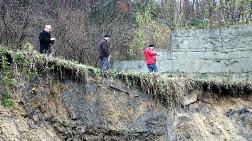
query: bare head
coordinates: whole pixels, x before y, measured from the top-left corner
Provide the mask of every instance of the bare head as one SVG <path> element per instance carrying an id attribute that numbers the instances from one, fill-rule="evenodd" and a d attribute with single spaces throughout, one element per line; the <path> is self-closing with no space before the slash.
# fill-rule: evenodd
<path id="1" fill-rule="evenodd" d="M 51 25 L 45 25 L 44 30 L 44 31 L 49 32 L 51 32 L 52 28 Z"/>

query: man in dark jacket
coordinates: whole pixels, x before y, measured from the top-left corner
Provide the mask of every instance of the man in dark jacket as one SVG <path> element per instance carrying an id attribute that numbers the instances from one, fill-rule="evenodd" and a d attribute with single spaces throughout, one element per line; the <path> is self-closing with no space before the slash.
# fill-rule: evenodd
<path id="1" fill-rule="evenodd" d="M 111 54 L 110 56 L 109 47 L 109 43 L 108 45 L 110 38 L 110 36 L 109 35 L 105 35 L 103 41 L 102 39 L 99 45 L 100 58 L 101 68 L 103 72 L 107 72 L 110 66 L 109 62 L 110 60 Z"/>
<path id="2" fill-rule="evenodd" d="M 50 55 L 52 53 L 52 49 L 51 47 L 54 43 L 55 42 L 55 38 L 51 38 L 51 29 L 52 29 L 51 25 L 46 25 L 44 29 L 40 34 L 39 37 L 40 45 L 40 49 L 39 51 L 41 54 L 44 53 L 48 55 Z"/>

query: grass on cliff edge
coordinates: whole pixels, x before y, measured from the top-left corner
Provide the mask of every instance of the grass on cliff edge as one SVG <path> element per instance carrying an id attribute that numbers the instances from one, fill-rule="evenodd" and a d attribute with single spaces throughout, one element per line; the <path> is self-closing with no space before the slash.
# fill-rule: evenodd
<path id="1" fill-rule="evenodd" d="M 172 77 L 165 74 L 159 74 L 155 76 L 151 73 L 131 73 L 121 72 L 109 71 L 108 75 L 109 79 L 119 79 L 125 82 L 128 86 L 136 88 L 149 95 L 166 107 L 169 108 L 179 107 L 181 98 L 186 95 L 190 94 L 191 91 L 198 89 L 204 89 L 208 91 L 213 91 L 221 93 L 224 92 L 234 95 L 238 94 L 251 93 L 252 87 L 251 81 L 231 81 L 227 79 L 223 78 L 203 79 L 199 79 L 194 76 L 178 76 Z M 83 79 L 83 81 L 86 81 L 88 77 L 91 77 L 99 79 L 104 79 L 102 71 L 99 69 L 79 63 L 75 61 L 67 60 L 57 57 L 53 58 L 49 61 L 47 61 L 44 55 L 38 53 L 29 47 L 24 50 L 12 51 L 4 49 L 0 47 L 0 56 L 3 57 L 8 52 L 13 58 L 13 65 L 14 71 L 20 71 L 26 75 L 30 74 L 30 72 L 37 72 L 42 69 L 43 70 L 47 70 L 54 73 L 69 71 L 71 72 L 70 74 L 74 76 L 73 78 Z"/>

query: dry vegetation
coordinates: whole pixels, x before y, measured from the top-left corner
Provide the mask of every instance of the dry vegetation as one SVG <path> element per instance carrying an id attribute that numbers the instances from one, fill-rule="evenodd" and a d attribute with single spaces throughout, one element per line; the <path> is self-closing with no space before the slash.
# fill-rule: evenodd
<path id="1" fill-rule="evenodd" d="M 203 80 L 193 76 L 189 77 L 190 76 L 185 77 L 177 76 L 173 77 L 162 74 L 158 75 L 147 73 L 130 73 L 116 72 L 110 71 L 108 75 L 109 75 L 108 79 L 118 79 L 124 81 L 128 86 L 136 88 L 149 95 L 160 102 L 165 106 L 169 108 L 174 109 L 174 107 L 180 107 L 180 102 L 181 98 L 189 92 L 195 90 L 203 90 L 220 94 L 226 94 L 230 95 L 235 96 L 246 94 L 250 94 L 252 91 L 252 85 L 251 81 L 231 81 L 223 79 L 207 79 Z M 29 51 L 21 50 L 14 52 L 8 51 L 13 57 L 14 61 L 13 66 L 13 77 L 18 81 L 18 77 L 14 72 L 21 72 L 22 76 L 26 77 L 27 80 L 30 81 L 40 75 L 53 75 L 62 80 L 62 76 L 66 76 L 75 81 L 84 82 L 88 80 L 88 78 L 100 79 L 104 79 L 101 70 L 85 65 L 81 64 L 77 62 L 56 58 L 50 61 L 46 61 L 46 59 L 44 55 L 39 54 L 35 51 L 26 47 Z M 1 57 L 8 52 L 5 49 L 1 48 Z M 11 88 L 13 94 L 15 89 Z M 13 87 L 13 84 L 8 86 Z"/>
<path id="2" fill-rule="evenodd" d="M 96 0 L 74 0 L 70 1 L 62 0 L 46 0 L 42 1 L 36 0 L 0 0 L 0 30 L 0 44 L 6 47 L 19 50 L 24 43 L 29 42 L 33 44 L 38 50 L 38 35 L 46 24 L 51 24 L 53 28 L 52 36 L 57 39 L 56 43 L 54 47 L 56 51 L 56 55 L 69 59 L 73 59 L 85 64 L 96 66 L 98 63 L 97 46 L 101 38 L 108 32 L 112 38 L 111 46 L 112 54 L 114 59 L 131 59 L 143 57 L 142 53 L 144 48 L 150 43 L 155 43 L 158 48 L 165 48 L 169 47 L 169 41 L 171 29 L 180 28 L 210 28 L 223 26 L 227 26 L 231 24 L 235 24 L 248 23 L 251 16 L 251 0 L 238 0 L 228 1 L 206 0 L 159 0 L 159 2 L 152 0 L 108 0 L 104 1 Z"/>

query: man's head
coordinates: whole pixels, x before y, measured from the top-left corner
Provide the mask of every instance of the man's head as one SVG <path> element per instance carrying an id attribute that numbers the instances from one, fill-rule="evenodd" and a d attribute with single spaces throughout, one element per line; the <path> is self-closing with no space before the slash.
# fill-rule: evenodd
<path id="1" fill-rule="evenodd" d="M 50 26 L 52 25 L 45 25 L 44 30 L 44 31 L 49 32 L 51 32 L 52 27 Z"/>
<path id="2" fill-rule="evenodd" d="M 149 47 L 152 51 L 155 47 L 155 45 L 154 44 L 150 44 Z"/>
<path id="3" fill-rule="evenodd" d="M 110 37 L 107 33 L 104 37 L 104 40 L 109 41 L 110 39 Z"/>

